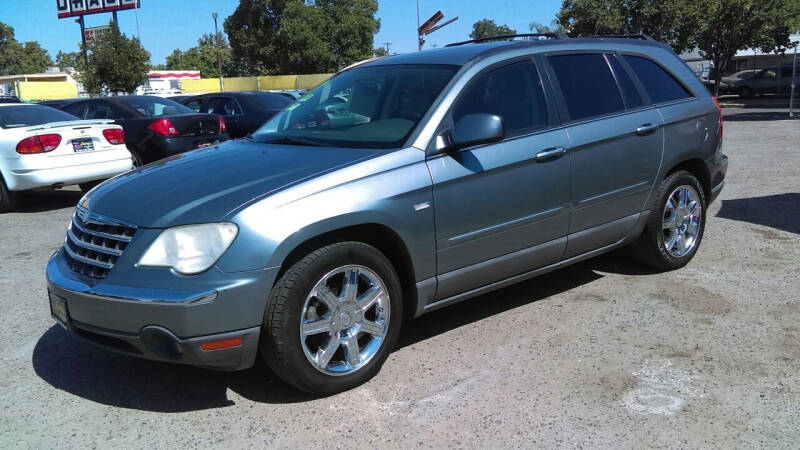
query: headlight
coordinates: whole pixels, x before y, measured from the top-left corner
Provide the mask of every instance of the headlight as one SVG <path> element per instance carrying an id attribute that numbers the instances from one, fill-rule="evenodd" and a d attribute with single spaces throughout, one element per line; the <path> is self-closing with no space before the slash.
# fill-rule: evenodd
<path id="1" fill-rule="evenodd" d="M 169 267 L 182 274 L 190 275 L 202 272 L 211 267 L 228 248 L 235 238 L 238 232 L 238 227 L 232 223 L 209 223 L 174 227 L 163 231 L 147 250 L 137 265 L 156 267 Z"/>

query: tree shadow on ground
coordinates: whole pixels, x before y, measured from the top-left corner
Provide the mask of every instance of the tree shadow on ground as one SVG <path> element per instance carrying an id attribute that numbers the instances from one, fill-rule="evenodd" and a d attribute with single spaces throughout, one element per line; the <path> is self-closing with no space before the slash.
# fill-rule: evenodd
<path id="1" fill-rule="evenodd" d="M 800 234 L 800 193 L 785 193 L 776 195 L 728 200 L 722 200 L 722 204 L 717 216 L 718 217 L 761 225 L 796 234 Z"/>

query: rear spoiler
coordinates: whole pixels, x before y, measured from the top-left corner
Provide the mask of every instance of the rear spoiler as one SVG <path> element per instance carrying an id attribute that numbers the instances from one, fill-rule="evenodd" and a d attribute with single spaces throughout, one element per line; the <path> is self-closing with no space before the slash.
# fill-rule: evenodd
<path id="1" fill-rule="evenodd" d="M 44 124 L 27 127 L 21 127 L 19 128 L 29 132 L 32 131 L 43 130 L 55 128 L 77 126 L 106 125 L 114 124 L 114 120 L 108 119 L 91 119 L 89 120 L 78 120 L 68 121 L 52 122 Z"/>

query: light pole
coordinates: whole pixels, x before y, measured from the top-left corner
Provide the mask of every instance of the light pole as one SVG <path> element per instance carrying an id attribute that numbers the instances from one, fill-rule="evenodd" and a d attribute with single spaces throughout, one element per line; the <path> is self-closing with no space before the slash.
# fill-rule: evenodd
<path id="1" fill-rule="evenodd" d="M 221 57 L 219 41 L 219 37 L 217 21 L 218 14 L 216 12 L 212 12 L 212 17 L 214 21 L 215 33 L 215 40 L 217 45 L 218 65 L 219 74 L 220 82 L 220 87 L 221 93 L 225 91 L 224 87 L 224 83 L 221 62 Z"/>

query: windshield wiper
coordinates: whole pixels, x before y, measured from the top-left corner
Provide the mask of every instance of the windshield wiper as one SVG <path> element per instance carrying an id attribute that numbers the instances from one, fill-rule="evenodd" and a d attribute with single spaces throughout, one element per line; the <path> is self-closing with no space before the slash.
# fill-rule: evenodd
<path id="1" fill-rule="evenodd" d="M 258 140 L 259 143 L 271 144 L 288 145 L 311 146 L 319 147 L 321 144 L 315 141 L 302 138 L 292 137 L 286 136 L 282 136 L 274 139 Z"/>

